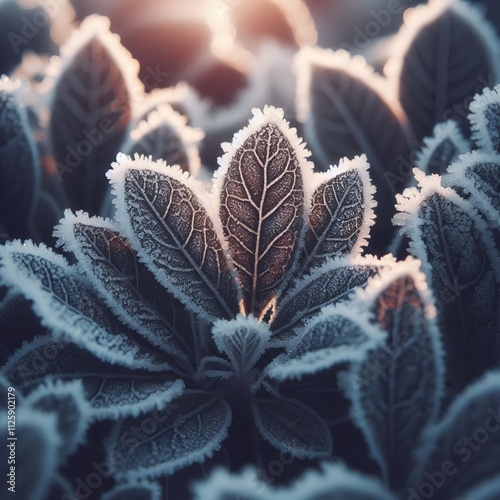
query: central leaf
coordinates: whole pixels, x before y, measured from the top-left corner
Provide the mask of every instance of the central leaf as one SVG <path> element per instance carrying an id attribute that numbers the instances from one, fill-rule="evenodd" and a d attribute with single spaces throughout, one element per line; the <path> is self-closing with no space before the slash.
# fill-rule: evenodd
<path id="1" fill-rule="evenodd" d="M 302 238 L 305 225 L 305 204 L 304 175 L 310 167 L 306 159 L 308 155 L 297 138 L 294 129 L 289 129 L 283 118 L 283 113 L 273 108 L 266 108 L 263 113 L 254 111 L 254 117 L 247 128 L 238 135 L 232 145 L 225 145 L 226 153 L 221 161 L 221 168 L 217 174 L 220 190 L 215 192 L 219 197 L 219 212 L 225 234 L 243 292 L 245 312 L 259 315 L 280 290 L 285 278 L 293 269 Z"/>

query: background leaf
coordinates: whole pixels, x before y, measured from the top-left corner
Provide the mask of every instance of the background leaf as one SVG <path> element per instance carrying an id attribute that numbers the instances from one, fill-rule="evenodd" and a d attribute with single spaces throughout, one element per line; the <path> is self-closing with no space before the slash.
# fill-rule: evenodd
<path id="1" fill-rule="evenodd" d="M 447 364 L 449 375 L 448 383 L 452 385 L 452 390 L 459 390 L 489 369 L 498 365 L 500 361 L 500 310 L 498 306 L 500 298 L 500 257 L 484 221 L 478 216 L 469 203 L 461 198 L 451 189 L 442 187 L 438 176 L 427 177 L 416 171 L 419 188 L 408 189 L 399 199 L 397 208 L 402 212 L 394 219 L 396 223 L 403 226 L 403 232 L 411 239 L 410 252 L 422 261 L 424 271 L 435 295 L 438 318 L 447 354 Z"/>
<path id="2" fill-rule="evenodd" d="M 142 121 L 130 134 L 130 138 L 120 150 L 131 157 L 135 154 L 147 156 L 152 156 L 153 160 L 164 160 L 167 165 L 178 165 L 184 171 L 190 172 L 193 176 L 197 174 L 200 166 L 197 144 L 203 137 L 203 132 L 199 129 L 194 129 L 187 126 L 187 119 L 174 111 L 170 106 L 163 104 L 149 114 L 146 121 Z"/>
<path id="3" fill-rule="evenodd" d="M 380 466 L 385 482 L 397 491 L 403 485 L 414 465 L 411 452 L 420 442 L 423 430 L 438 416 L 444 383 L 444 362 L 439 333 L 431 318 L 433 312 L 424 277 L 418 270 L 418 261 L 408 261 L 399 264 L 367 286 L 364 300 L 378 326 L 387 333 L 386 339 L 368 352 L 365 359 L 352 367 L 350 378 L 353 384 L 348 393 L 353 402 L 352 411 L 353 419 L 362 431 L 369 445 L 371 453 Z"/>
<path id="4" fill-rule="evenodd" d="M 435 174 L 444 175 L 447 169 L 452 163 L 458 159 L 459 155 L 466 153 L 471 148 L 470 144 L 463 136 L 463 134 L 459 128 L 457 122 L 452 119 L 446 122 L 437 124 L 434 128 L 432 136 L 424 138 L 424 145 L 418 154 L 417 160 L 415 163 L 418 168 L 428 174 Z"/>
<path id="5" fill-rule="evenodd" d="M 49 414 L 26 407 L 17 407 L 16 412 L 16 426 L 15 433 L 18 438 L 15 450 L 16 470 L 15 493 L 11 496 L 26 499 L 39 499 L 44 498 L 48 491 L 55 473 L 59 465 L 59 458 L 58 454 L 62 441 L 58 432 L 56 415 Z M 5 479 L 10 468 L 7 461 L 7 454 L 0 465 L 0 472 Z M 0 435 L 3 442 L 7 444 L 7 425 L 3 425 Z M 19 464 L 22 464 L 22 471 L 30 481 L 19 481 Z M 3 421 L 7 423 L 7 416 L 4 412 L 1 417 Z M 8 484 L 4 484 L 5 491 L 7 491 Z"/>
<path id="6" fill-rule="evenodd" d="M 440 487 L 435 489 L 435 500 L 443 500 L 451 498 L 478 498 L 474 496 L 467 497 L 467 492 L 498 474 L 498 461 L 500 446 L 500 372 L 494 371 L 472 385 L 455 400 L 442 420 L 427 430 L 424 437 L 424 444 L 418 454 L 419 465 L 407 487 L 417 491 L 422 483 L 428 480 L 428 474 L 432 474 Z"/>
<path id="7" fill-rule="evenodd" d="M 470 153 L 462 155 L 459 160 L 451 165 L 448 170 L 449 173 L 443 178 L 443 184 L 455 188 L 461 189 L 470 196 L 469 202 L 474 205 L 492 226 L 496 229 L 500 224 L 500 155 L 481 152 L 482 151 L 474 151 Z"/>
<path id="8" fill-rule="evenodd" d="M 85 397 L 83 387 L 80 381 L 64 382 L 58 381 L 55 383 L 50 383 L 40 386 L 29 395 L 25 401 L 32 408 L 47 413 L 54 413 L 57 417 L 57 428 L 61 441 L 58 452 L 60 460 L 74 453 L 79 445 L 83 443 L 91 418 L 90 406 Z"/>
<path id="9" fill-rule="evenodd" d="M 40 193 L 40 167 L 38 161 L 36 147 L 32 138 L 25 109 L 21 107 L 15 95 L 15 84 L 5 77 L 0 80 L 0 223 L 7 231 L 11 238 L 23 238 L 30 237 L 37 238 L 39 234 L 35 223 L 35 213 Z"/>
<path id="10" fill-rule="evenodd" d="M 130 93 L 143 90 L 136 77 L 137 69 L 129 54 L 120 44 L 116 37 L 109 32 L 109 20 L 98 16 L 90 16 L 82 24 L 78 30 L 62 49 L 63 57 L 63 67 L 53 89 L 50 135 L 55 164 L 70 198 L 72 210 L 83 209 L 93 214 L 97 213 L 101 205 L 106 188 L 105 173 L 113 161 L 126 134 L 131 114 Z"/>
<path id="11" fill-rule="evenodd" d="M 408 159 L 410 151 L 403 113 L 387 95 L 387 84 L 358 58 L 351 58 L 346 51 L 333 52 L 320 49 L 302 49 L 297 61 L 299 119 L 305 123 L 304 134 L 317 158 L 316 167 L 326 171 L 330 165 L 337 165 L 342 157 L 353 158 L 358 155 L 366 154 L 370 167 L 370 176 L 376 188 L 375 199 L 377 203 L 377 223 L 372 230 L 369 247 L 370 251 L 383 255 L 390 242 L 393 232 L 390 220 L 394 213 L 394 196 L 406 183 L 408 179 L 400 174 L 400 162 Z"/>
<path id="12" fill-rule="evenodd" d="M 469 123 L 458 114 L 466 111 L 470 99 L 484 87 L 494 84 L 499 76 L 498 50 L 496 34 L 477 9 L 464 2 L 444 0 L 429 3 L 415 9 L 405 20 L 405 24 L 394 42 L 394 47 L 398 47 L 398 53 L 394 54 L 389 62 L 390 76 L 398 83 L 400 100 L 418 140 L 431 135 L 435 124 L 450 118 L 457 120 L 463 131 L 469 136 Z"/>
<path id="13" fill-rule="evenodd" d="M 348 469 L 343 463 L 322 463 L 319 471 L 312 469 L 308 470 L 288 487 L 271 487 L 261 476 L 261 472 L 250 467 L 245 468 L 238 474 L 232 474 L 221 468 L 215 469 L 206 481 L 194 483 L 194 500 L 226 500 L 238 498 L 249 500 L 285 500 L 290 499 L 313 500 L 340 499 L 359 500 L 390 500 L 394 498 L 376 478 Z"/>

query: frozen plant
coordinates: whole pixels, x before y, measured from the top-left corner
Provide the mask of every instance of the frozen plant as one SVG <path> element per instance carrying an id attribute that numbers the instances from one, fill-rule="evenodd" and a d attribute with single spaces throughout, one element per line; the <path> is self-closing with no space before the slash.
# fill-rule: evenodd
<path id="1" fill-rule="evenodd" d="M 345 160 L 325 173 L 313 173 L 307 150 L 276 108 L 254 110 L 254 117 L 225 149 L 211 194 L 180 168 L 141 157 L 120 156 L 109 173 L 116 212 L 115 221 L 67 211 L 55 232 L 59 244 L 76 262 L 72 264 L 49 248 L 15 240 L 0 248 L 2 284 L 28 298 L 52 337 L 39 337 L 13 354 L 3 370 L 14 385 L 28 392 L 41 379 L 81 379 L 95 420 L 110 419 L 117 421 L 106 444 L 108 458 L 118 479 L 164 476 L 212 456 L 227 439 L 232 420 L 238 431 L 258 441 L 259 435 L 273 447 L 302 460 L 331 457 L 332 443 L 328 424 L 303 402 L 281 395 L 273 381 L 297 375 L 293 365 L 305 355 L 320 372 L 357 358 L 384 337 L 363 314 L 356 316 L 341 304 L 380 270 L 394 266 L 394 259 L 360 256 L 374 221 L 372 191 L 365 157 Z M 44 371 L 32 373 L 27 367 L 51 343 L 64 343 L 54 361 L 47 361 Z M 259 448 L 250 444 L 251 454 L 234 459 L 233 465 L 259 459 Z M 155 433 L 145 439 L 140 430 L 144 420 L 155 422 Z M 329 332 L 320 339 L 306 342 L 308 327 Z M 338 357 L 335 348 L 347 344 Z"/>

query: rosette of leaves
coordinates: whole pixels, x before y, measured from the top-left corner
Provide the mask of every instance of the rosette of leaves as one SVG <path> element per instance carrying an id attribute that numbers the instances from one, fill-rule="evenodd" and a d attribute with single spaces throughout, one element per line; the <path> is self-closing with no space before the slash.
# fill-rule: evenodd
<path id="1" fill-rule="evenodd" d="M 105 173 L 118 152 L 138 153 L 164 160 L 194 174 L 198 172 L 200 164 L 196 146 L 204 134 L 187 126 L 187 120 L 176 111 L 185 112 L 182 103 L 188 99 L 189 90 L 183 86 L 146 95 L 137 75 L 138 65 L 120 43 L 119 38 L 110 32 L 108 19 L 98 16 L 89 16 L 61 48 L 61 57 L 48 66 L 41 91 L 26 81 L 21 82 L 21 90 L 16 91 L 16 85 L 5 77 L 0 87 L 2 147 L 2 161 L 0 172 L 2 191 L 2 206 L 0 221 L 4 234 L 2 240 L 30 237 L 33 241 L 51 243 L 51 230 L 62 215 L 64 208 L 83 209 L 93 214 L 109 211 L 106 195 L 108 188 Z M 29 103 L 25 98 L 29 90 Z"/>
<path id="2" fill-rule="evenodd" d="M 386 66 L 385 77 L 377 74 L 361 56 L 351 56 L 344 50 L 335 51 L 313 48 L 304 48 L 299 52 L 296 62 L 298 120 L 303 123 L 305 139 L 311 144 L 317 169 L 326 169 L 344 156 L 366 154 L 371 167 L 371 174 L 376 191 L 378 225 L 374 229 L 369 248 L 370 253 L 384 254 L 388 249 L 395 229 L 391 225 L 391 219 L 395 214 L 395 198 L 412 180 L 410 164 L 414 163 L 413 150 L 419 148 L 423 139 L 432 134 L 435 126 L 444 120 L 453 119 L 462 130 L 454 135 L 458 152 L 464 152 L 464 141 L 459 134 L 470 135 L 469 123 L 465 118 L 472 97 L 484 88 L 494 85 L 500 76 L 498 42 L 494 30 L 476 8 L 460 0 L 430 0 L 427 4 L 414 8 L 405 15 L 405 23 L 393 41 L 391 54 Z M 442 144 L 450 148 L 435 154 L 453 158 L 453 145 Z"/>
<path id="3" fill-rule="evenodd" d="M 407 260 L 381 272 L 368 283 L 351 306 L 351 315 L 359 319 L 367 312 L 374 342 L 351 358 L 349 368 L 339 374 L 340 385 L 351 402 L 350 417 L 364 436 L 370 457 L 378 464 L 378 471 L 371 470 L 371 475 L 355 472 L 338 463 L 323 463 L 323 474 L 311 471 L 288 487 L 273 487 L 276 480 L 271 469 L 245 469 L 236 476 L 217 469 L 209 479 L 194 486 L 195 498 L 211 498 L 215 500 L 240 496 L 252 500 L 341 498 L 378 499 L 430 497 L 443 500 L 451 498 L 492 499 L 498 494 L 498 459 L 500 448 L 500 372 L 494 369 L 471 385 L 446 408 L 445 387 L 445 359 L 441 336 L 437 326 L 434 302 L 418 261 Z M 281 379 L 303 377 L 310 392 L 316 389 L 310 383 L 311 373 L 326 369 L 325 358 L 337 363 L 357 341 L 351 330 L 342 338 L 346 328 L 323 330 L 323 336 L 329 335 L 336 340 L 335 349 L 324 351 L 311 360 L 311 353 L 300 353 L 300 346 L 322 341 L 321 330 L 316 328 L 314 337 L 309 334 L 315 329 L 315 320 L 299 336 L 297 343 L 284 360 L 277 359 L 268 374 Z M 384 334 L 381 338 L 373 335 L 377 329 Z M 368 334 L 371 330 L 365 326 L 363 333 Z"/>
<path id="4" fill-rule="evenodd" d="M 255 110 L 253 120 L 225 148 L 210 196 L 199 183 L 177 167 L 139 157 L 120 156 L 109 173 L 117 216 L 114 221 L 67 211 L 55 233 L 64 249 L 72 254 L 75 265 L 46 247 L 17 241 L 9 243 L 0 249 L 2 282 L 27 297 L 43 323 L 54 335 L 35 339 L 12 356 L 3 370 L 13 383 L 27 392 L 42 378 L 81 379 L 95 419 L 118 420 L 107 443 L 108 458 L 118 478 L 141 478 L 168 474 L 211 457 L 227 438 L 232 419 L 241 440 L 248 422 L 273 447 L 301 459 L 323 458 L 331 455 L 331 435 L 327 425 L 318 414 L 299 401 L 279 395 L 266 379 L 270 362 L 297 339 L 305 324 L 323 308 L 346 301 L 355 289 L 362 286 L 381 269 L 394 265 L 394 260 L 360 256 L 373 221 L 374 205 L 366 158 L 358 157 L 324 173 L 314 174 L 303 145 L 285 121 L 282 111 L 266 107 L 263 112 Z M 330 322 L 359 330 L 358 338 L 338 362 L 350 361 L 376 342 L 377 333 L 359 331 L 367 324 L 342 310 L 322 312 L 323 330 Z M 323 344 L 302 345 L 300 354 L 335 346 L 335 338 L 326 338 Z M 41 356 L 43 370 L 29 368 Z M 245 456 L 234 461 L 254 461 L 254 457 Z"/>

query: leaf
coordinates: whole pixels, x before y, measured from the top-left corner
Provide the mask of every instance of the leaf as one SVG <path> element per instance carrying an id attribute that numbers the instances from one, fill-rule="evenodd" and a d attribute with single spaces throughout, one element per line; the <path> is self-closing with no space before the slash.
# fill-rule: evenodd
<path id="1" fill-rule="evenodd" d="M 443 184 L 452 187 L 456 186 L 463 189 L 466 193 L 470 195 L 470 201 L 486 218 L 493 228 L 500 226 L 500 155 L 476 151 L 470 153 L 462 155 L 458 161 L 450 166 L 448 173 L 443 179 Z"/>
<path id="2" fill-rule="evenodd" d="M 37 235 L 34 219 L 40 190 L 40 175 L 36 149 L 29 126 L 26 110 L 21 107 L 15 94 L 16 85 L 5 76 L 0 79 L 0 222 L 8 232 L 11 238 L 25 237 Z"/>
<path id="3" fill-rule="evenodd" d="M 50 135 L 55 164 L 70 198 L 72 209 L 83 209 L 94 214 L 98 211 L 106 190 L 105 173 L 114 159 L 126 135 L 131 113 L 131 96 L 142 95 L 143 88 L 137 77 L 138 65 L 131 58 L 129 52 L 120 45 L 118 37 L 109 32 L 110 23 L 106 17 L 89 16 L 82 23 L 79 29 L 62 48 L 62 67 L 53 89 L 51 106 Z"/>
<path id="4" fill-rule="evenodd" d="M 135 416 L 155 410 L 163 410 L 168 403 L 184 392 L 184 383 L 180 380 L 173 380 L 164 375 L 160 378 L 140 374 L 117 367 L 113 367 L 112 372 L 110 366 L 101 362 L 74 344 L 61 341 L 55 341 L 49 336 L 42 336 L 25 345 L 13 354 L 4 366 L 3 371 L 11 380 L 15 387 L 26 393 L 30 392 L 38 385 L 47 381 L 62 380 L 79 380 L 83 386 L 85 397 L 91 406 L 92 418 L 97 420 L 106 419 L 116 420 L 128 416 Z"/>
<path id="5" fill-rule="evenodd" d="M 7 441 L 7 425 L 2 426 L 0 436 L 5 446 L 13 442 L 15 443 L 16 478 L 14 482 L 15 490 L 13 498 L 32 499 L 43 499 L 48 491 L 53 477 L 59 465 L 58 451 L 63 443 L 62 442 L 57 429 L 57 420 L 55 415 L 42 412 L 26 407 L 17 407 L 16 413 L 15 435 L 19 438 L 15 441 Z M 8 473 L 10 469 L 7 458 L 7 451 L 10 457 L 11 445 L 4 453 L 4 459 L 0 464 L 0 474 L 9 481 Z M 2 422 L 7 422 L 7 414 L 3 413 L 1 417 Z M 6 491 L 11 484 L 5 482 L 2 486 Z M 23 476 L 29 480 L 20 480 L 21 471 Z M 7 499 L 11 492 L 2 495 Z"/>
<path id="6" fill-rule="evenodd" d="M 306 472 L 288 487 L 271 487 L 259 471 L 251 467 L 247 467 L 238 474 L 231 474 L 223 468 L 214 469 L 207 481 L 193 483 L 194 500 L 226 500 L 239 498 L 247 500 L 283 500 L 290 499 L 313 500 L 325 500 L 329 499 L 344 500 L 390 500 L 396 498 L 376 479 L 349 469 L 343 463 L 322 463 L 320 471 L 311 469 Z"/>
<path id="7" fill-rule="evenodd" d="M 439 333 L 432 319 L 434 312 L 424 276 L 419 270 L 419 261 L 408 260 L 398 264 L 391 270 L 374 279 L 368 286 L 361 299 L 372 314 L 374 322 L 387 334 L 386 340 L 369 351 L 365 359 L 352 367 L 350 377 L 352 385 L 347 394 L 352 399 L 352 416 L 357 426 L 361 429 L 369 446 L 371 454 L 380 466 L 385 482 L 397 491 L 403 484 L 414 464 L 409 454 L 420 442 L 423 430 L 438 417 L 444 385 L 444 356 Z"/>
<path id="8" fill-rule="evenodd" d="M 276 316 L 271 323 L 272 337 L 272 342 L 278 344 L 282 343 L 296 335 L 298 331 L 306 322 L 320 311 L 323 307 L 346 300 L 352 293 L 356 287 L 364 286 L 370 277 L 374 275 L 380 268 L 390 266 L 394 261 L 390 258 L 385 258 L 381 260 L 371 257 L 362 257 L 355 259 L 347 257 L 328 262 L 324 265 L 296 282 L 293 288 L 288 291 L 284 297 L 278 304 Z"/>
<path id="9" fill-rule="evenodd" d="M 409 157 L 410 152 L 404 115 L 397 105 L 395 100 L 388 97 L 387 82 L 375 74 L 360 57 L 352 58 L 346 51 L 333 52 L 329 50 L 305 48 L 300 52 L 296 62 L 298 81 L 297 102 L 300 121 L 305 123 L 304 134 L 318 159 L 319 166 L 323 170 L 338 163 L 344 157 L 353 158 L 358 155 L 366 154 L 370 167 L 370 176 L 376 188 L 377 222 L 372 231 L 369 248 L 383 254 L 390 242 L 393 231 L 390 220 L 394 212 L 394 195 L 407 180 L 400 172 L 400 163 Z"/>
<path id="10" fill-rule="evenodd" d="M 201 383 L 206 380 L 221 380 L 229 379 L 235 376 L 233 364 L 221 357 L 217 356 L 206 356 L 200 361 L 198 370 L 194 378 Z"/>
<path id="11" fill-rule="evenodd" d="M 184 116 L 190 116 L 188 109 L 201 103 L 197 93 L 184 82 L 180 82 L 173 87 L 161 88 L 155 88 L 145 94 L 143 99 L 135 105 L 133 110 L 134 120 L 137 123 L 147 119 L 148 115 L 162 106 L 170 106 L 176 112 Z"/>
<path id="12" fill-rule="evenodd" d="M 149 481 L 145 482 L 139 481 L 128 481 L 130 482 L 116 486 L 110 491 L 102 495 L 102 500 L 161 500 L 161 495 L 162 491 L 159 484 Z"/>
<path id="13" fill-rule="evenodd" d="M 406 17 L 404 26 L 394 41 L 394 46 L 398 50 L 388 62 L 389 68 L 388 74 L 399 86 L 398 92 L 400 100 L 418 140 L 431 135 L 435 124 L 451 118 L 457 119 L 463 131 L 468 133 L 468 122 L 458 116 L 473 96 L 484 87 L 497 80 L 500 74 L 498 62 L 497 40 L 495 31 L 476 8 L 462 1 L 445 0 L 431 2 L 415 9 Z"/>
<path id="14" fill-rule="evenodd" d="M 161 371 L 170 368 L 167 364 L 147 347 L 143 347 L 113 316 L 100 302 L 96 295 L 86 287 L 83 281 L 65 259 L 42 245 L 38 247 L 29 242 L 22 244 L 16 241 L 0 247 L 0 272 L 5 284 L 24 295 L 33 302 L 33 308 L 44 326 L 52 330 L 56 336 L 71 340 L 103 360 L 137 369 L 143 368 L 150 371 Z"/>
<path id="15" fill-rule="evenodd" d="M 187 348 L 181 332 L 177 331 L 175 324 L 168 317 L 164 317 L 148 300 L 147 288 L 155 288 L 154 295 L 160 303 L 174 300 L 167 294 L 162 293 L 162 288 L 144 265 L 139 262 L 136 253 L 118 232 L 115 224 L 110 221 L 95 217 L 89 218 L 88 214 L 81 212 L 74 214 L 67 210 L 64 218 L 53 234 L 58 238 L 58 245 L 76 256 L 78 263 L 78 269 L 90 282 L 94 289 L 118 318 L 125 324 L 136 331 L 153 345 L 170 354 L 173 365 L 181 364 L 185 370 L 192 371 L 186 352 Z M 173 306 L 181 309 L 182 305 L 176 302 Z"/>
<path id="16" fill-rule="evenodd" d="M 253 109 L 254 116 L 247 127 L 237 134 L 232 144 L 223 143 L 224 155 L 220 161 L 220 168 L 215 174 L 214 200 L 221 219 L 224 232 L 243 293 L 244 309 L 247 314 L 251 313 L 258 317 L 265 311 L 268 305 L 283 289 L 296 264 L 305 228 L 305 201 L 308 197 L 306 178 L 312 174 L 311 165 L 307 160 L 309 154 L 297 137 L 295 129 L 290 129 L 284 118 L 283 111 L 266 106 L 263 111 Z"/>
<path id="17" fill-rule="evenodd" d="M 368 242 L 370 228 L 373 224 L 375 216 L 373 210 L 376 204 L 373 200 L 374 188 L 371 184 L 366 158 L 364 155 L 351 161 L 345 159 L 341 160 L 339 167 L 332 167 L 326 174 L 315 174 L 318 185 L 313 194 L 305 241 L 305 257 L 300 267 L 299 275 L 323 264 L 329 259 L 361 254 L 363 248 Z"/>
<path id="18" fill-rule="evenodd" d="M 54 383 L 47 383 L 38 387 L 27 397 L 25 401 L 31 408 L 48 414 L 52 413 L 57 416 L 57 430 L 61 439 L 61 443 L 58 452 L 60 458 L 69 456 L 75 452 L 79 445 L 84 442 L 86 433 L 91 419 L 91 412 L 89 403 L 86 401 L 83 386 L 80 381 L 63 382 L 59 380 Z"/>
<path id="19" fill-rule="evenodd" d="M 424 444 L 418 453 L 419 465 L 407 486 L 409 490 L 418 490 L 423 481 L 428 481 L 428 474 L 433 474 L 441 486 L 436 491 L 435 499 L 464 498 L 478 498 L 474 496 L 464 496 L 468 491 L 482 484 L 486 480 L 498 475 L 498 458 L 500 451 L 500 371 L 493 371 L 469 387 L 454 401 L 441 421 L 427 429 L 424 438 Z"/>
<path id="20" fill-rule="evenodd" d="M 432 136 L 424 138 L 424 147 L 419 151 L 418 157 L 415 163 L 418 168 L 428 174 L 445 174 L 447 168 L 463 154 L 470 150 L 470 144 L 464 137 L 462 132 L 459 128 L 457 122 L 452 119 L 443 123 L 437 124 L 434 128 Z"/>
<path id="21" fill-rule="evenodd" d="M 246 317 L 239 314 L 236 319 L 229 321 L 219 321 L 215 323 L 212 329 L 212 335 L 219 352 L 228 356 L 237 374 L 244 374 L 251 370 L 263 354 L 270 338 L 270 333 L 266 325 L 257 321 L 252 315 Z"/>
<path id="22" fill-rule="evenodd" d="M 307 323 L 297 340 L 288 351 L 286 355 L 279 356 L 269 367 L 269 376 L 281 382 L 290 379 L 301 379 L 305 376 L 314 374 L 331 368 L 336 365 L 363 360 L 367 350 L 372 349 L 384 339 L 384 335 L 371 325 L 365 316 L 350 306 L 341 304 L 336 306 L 328 306 L 322 309 L 320 313 Z"/>
<path id="23" fill-rule="evenodd" d="M 178 165 L 184 171 L 189 172 L 193 175 L 197 175 L 200 165 L 197 144 L 203 139 L 204 133 L 199 129 L 193 129 L 187 125 L 187 119 L 176 112 L 167 104 L 162 104 L 150 113 L 145 121 L 141 121 L 131 133 L 128 142 L 120 149 L 123 153 L 132 157 L 135 154 L 151 156 L 153 160 L 163 160 L 169 165 Z"/>
<path id="24" fill-rule="evenodd" d="M 393 219 L 396 224 L 403 226 L 403 232 L 411 239 L 410 252 L 422 261 L 422 267 L 434 292 L 439 322 L 445 341 L 450 381 L 458 390 L 490 368 L 497 366 L 500 358 L 500 310 L 498 306 L 500 298 L 500 257 L 491 239 L 491 235 L 484 222 L 467 202 L 450 189 L 441 187 L 439 176 L 427 176 L 415 170 L 419 188 L 411 188 L 398 198 L 398 209 L 401 213 Z"/>
<path id="25" fill-rule="evenodd" d="M 145 414 L 141 419 L 130 418 L 120 421 L 113 429 L 107 447 L 108 459 L 118 478 L 138 479 L 144 477 L 156 477 L 170 474 L 179 469 L 195 463 L 202 463 L 216 451 L 226 437 L 231 420 L 231 410 L 226 402 L 210 394 L 197 391 L 188 391 L 153 419 L 148 425 L 143 424 L 151 415 Z"/>
<path id="26" fill-rule="evenodd" d="M 471 113 L 469 119 L 471 123 L 472 133 L 472 138 L 482 151 L 492 153 L 500 153 L 500 136 L 499 132 L 500 124 L 500 96 L 499 98 L 500 85 L 496 85 L 493 90 L 489 88 L 485 88 L 481 94 L 476 95 L 470 106 Z"/>
<path id="27" fill-rule="evenodd" d="M 331 435 L 327 425 L 317 414 L 297 401 L 282 399 L 271 399 L 269 400 L 256 400 L 252 408 L 256 425 L 262 437 L 275 448 L 282 452 L 288 453 L 300 459 L 327 458 L 332 454 L 332 444 Z"/>
<path id="28" fill-rule="evenodd" d="M 232 317 L 238 310 L 239 293 L 224 251 L 217 227 L 210 217 L 211 210 L 204 196 L 201 185 L 186 175 L 177 167 L 168 167 L 161 162 L 154 162 L 141 158 L 131 159 L 121 155 L 108 175 L 112 183 L 120 230 L 158 281 L 180 300 L 189 309 L 208 321 Z"/>

